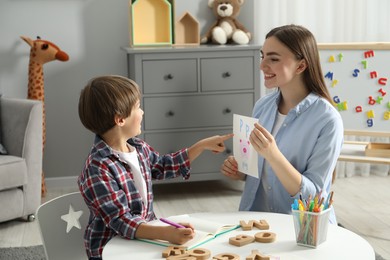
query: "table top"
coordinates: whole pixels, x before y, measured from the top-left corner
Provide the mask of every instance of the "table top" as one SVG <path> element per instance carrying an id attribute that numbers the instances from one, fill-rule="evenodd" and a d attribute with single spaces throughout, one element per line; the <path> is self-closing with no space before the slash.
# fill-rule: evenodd
<path id="1" fill-rule="evenodd" d="M 313 260 L 346 259 L 354 259 L 375 260 L 375 255 L 374 250 L 366 240 L 354 233 L 346 229 L 330 224 L 328 229 L 327 240 L 315 248 L 311 248 L 297 245 L 295 235 L 293 220 L 293 216 L 283 214 L 259 212 L 229 212 L 227 213 L 200 213 L 190 214 L 190 216 L 195 217 L 232 224 L 239 223 L 240 220 L 248 221 L 265 219 L 269 224 L 270 228 L 268 231 L 276 234 L 276 240 L 272 243 L 264 243 L 254 242 L 241 247 L 237 247 L 229 244 L 229 238 L 242 234 L 253 236 L 262 230 L 254 228 L 250 231 L 244 231 L 240 228 L 222 235 L 200 246 L 200 248 L 211 250 L 211 257 L 215 256 L 222 253 L 233 253 L 239 255 L 240 259 L 244 259 L 251 254 L 252 250 L 256 249 L 263 254 L 290 260 L 296 260 L 309 259 Z M 117 236 L 110 240 L 103 250 L 103 259 L 107 260 L 122 259 L 162 259 L 162 253 L 165 247 L 135 240 L 127 240 Z"/>

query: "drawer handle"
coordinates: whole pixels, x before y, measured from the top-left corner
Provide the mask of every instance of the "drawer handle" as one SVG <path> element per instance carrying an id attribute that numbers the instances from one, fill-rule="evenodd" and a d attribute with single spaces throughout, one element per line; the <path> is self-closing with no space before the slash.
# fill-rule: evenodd
<path id="1" fill-rule="evenodd" d="M 176 114 L 172 111 L 168 111 L 167 114 L 168 117 L 171 117 L 175 115 Z"/>
<path id="2" fill-rule="evenodd" d="M 231 109 L 227 108 L 223 110 L 223 114 L 230 114 L 231 113 Z"/>
<path id="3" fill-rule="evenodd" d="M 171 74 L 168 74 L 164 76 L 165 81 L 166 80 L 170 80 L 174 78 L 175 77 Z"/>
<path id="4" fill-rule="evenodd" d="M 222 75 L 223 78 L 227 78 L 231 76 L 231 73 L 229 72 L 224 72 Z"/>

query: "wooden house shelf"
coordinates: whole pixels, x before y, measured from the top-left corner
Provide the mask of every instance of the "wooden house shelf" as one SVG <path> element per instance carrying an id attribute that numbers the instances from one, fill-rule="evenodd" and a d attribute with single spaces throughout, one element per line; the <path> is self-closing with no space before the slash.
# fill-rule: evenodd
<path id="1" fill-rule="evenodd" d="M 189 12 L 185 12 L 177 21 L 175 27 L 175 45 L 199 45 L 200 43 L 200 34 L 199 23 Z"/>
<path id="2" fill-rule="evenodd" d="M 172 45 L 174 32 L 173 22 L 174 12 L 174 0 L 129 0 L 129 10 L 130 46 L 166 45 Z"/>

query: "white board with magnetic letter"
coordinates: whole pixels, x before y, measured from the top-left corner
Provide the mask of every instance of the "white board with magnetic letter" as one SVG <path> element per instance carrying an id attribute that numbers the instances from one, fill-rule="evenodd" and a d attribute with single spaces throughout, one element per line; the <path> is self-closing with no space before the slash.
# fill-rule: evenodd
<path id="1" fill-rule="evenodd" d="M 349 129 L 367 131 L 390 131 L 390 43 L 356 43 L 354 44 L 318 44 L 320 55 L 322 68 L 325 80 L 336 107 L 339 111 L 342 117 L 345 129 Z"/>

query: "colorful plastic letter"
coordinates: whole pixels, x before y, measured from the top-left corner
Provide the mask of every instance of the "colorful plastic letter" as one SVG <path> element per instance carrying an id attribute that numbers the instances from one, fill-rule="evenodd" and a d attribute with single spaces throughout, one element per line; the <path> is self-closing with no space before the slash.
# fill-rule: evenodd
<path id="1" fill-rule="evenodd" d="M 377 78 L 377 72 L 376 71 L 372 71 L 371 73 L 370 71 L 370 77 L 373 78 Z"/>
<path id="2" fill-rule="evenodd" d="M 367 67 L 367 61 L 365 60 L 361 62 L 363 64 L 363 68 L 366 69 Z"/>
<path id="3" fill-rule="evenodd" d="M 343 54 L 341 52 L 338 56 L 339 58 L 340 63 L 343 59 Z"/>
<path id="4" fill-rule="evenodd" d="M 384 89 L 382 88 L 377 92 L 379 92 L 383 95 L 381 96 L 385 96 L 386 95 L 386 91 L 382 90 Z"/>
<path id="5" fill-rule="evenodd" d="M 366 51 L 364 54 L 364 57 L 367 58 L 374 57 L 375 55 L 374 56 L 374 51 L 372 50 L 368 50 L 370 51 Z"/>
<path id="6" fill-rule="evenodd" d="M 367 125 L 368 127 L 372 127 L 374 123 L 372 119 L 368 119 L 367 121 Z"/>
<path id="7" fill-rule="evenodd" d="M 348 110 L 347 102 L 345 100 L 344 102 L 338 103 L 337 106 L 339 111 L 343 111 Z"/>
<path id="8" fill-rule="evenodd" d="M 390 111 L 385 111 L 384 114 L 384 120 L 389 120 L 390 118 Z"/>
<path id="9" fill-rule="evenodd" d="M 337 86 L 338 80 L 333 80 L 332 82 L 332 86 L 333 88 L 336 84 Z"/>
<path id="10" fill-rule="evenodd" d="M 373 110 L 369 110 L 371 111 L 366 112 L 367 116 L 367 118 L 371 119 L 375 117 L 374 111 Z"/>
<path id="11" fill-rule="evenodd" d="M 325 76 L 325 78 L 330 78 L 328 79 L 333 80 L 333 72 L 331 72 L 329 71 Z"/>
<path id="12" fill-rule="evenodd" d="M 376 100 L 376 103 L 381 104 L 381 103 L 383 99 L 381 96 L 378 96 Z"/>
<path id="13" fill-rule="evenodd" d="M 386 85 L 387 81 L 387 78 L 380 78 L 378 81 L 379 84 L 382 85 Z"/>
<path id="14" fill-rule="evenodd" d="M 376 102 L 375 99 L 374 100 L 372 96 L 369 96 L 369 99 L 368 104 L 371 105 L 375 105 Z"/>
<path id="15" fill-rule="evenodd" d="M 335 96 L 333 99 L 333 100 L 336 104 L 340 103 L 340 100 L 338 96 Z"/>
<path id="16" fill-rule="evenodd" d="M 390 111 L 385 111 L 385 113 L 383 115 L 383 119 L 385 120 L 389 120 L 390 118 Z"/>
<path id="17" fill-rule="evenodd" d="M 352 77 L 358 77 L 358 75 L 360 72 L 360 70 L 358 69 L 354 69 L 354 71 L 352 75 L 354 76 Z"/>
<path id="18" fill-rule="evenodd" d="M 355 109 L 356 112 L 358 113 L 362 112 L 362 106 L 357 106 Z"/>
<path id="19" fill-rule="evenodd" d="M 328 60 L 330 62 L 335 62 L 335 59 L 333 55 L 331 55 Z"/>

